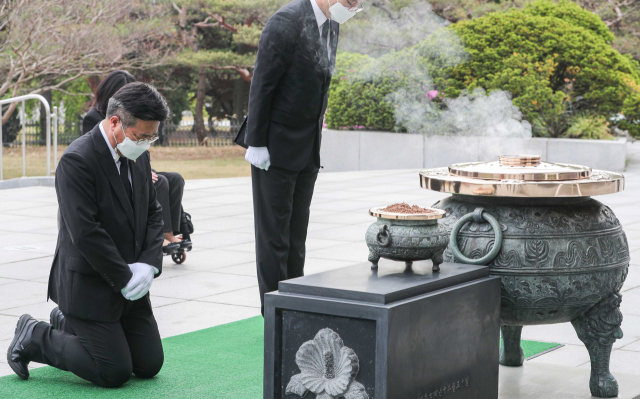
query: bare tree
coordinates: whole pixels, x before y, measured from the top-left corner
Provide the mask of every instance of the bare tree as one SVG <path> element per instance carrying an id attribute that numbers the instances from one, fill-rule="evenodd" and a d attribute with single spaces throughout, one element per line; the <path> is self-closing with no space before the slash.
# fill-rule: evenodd
<path id="1" fill-rule="evenodd" d="M 625 19 L 629 19 L 632 17 L 637 20 L 638 12 L 640 5 L 640 1 L 636 0 L 576 0 L 576 2 L 584 8 L 600 15 L 603 21 L 609 27 L 613 29 L 620 28 Z"/>
<path id="2" fill-rule="evenodd" d="M 208 87 L 207 76 L 210 71 L 235 71 L 245 82 L 250 82 L 253 76 L 253 69 L 258 42 L 265 20 L 281 5 L 287 0 L 182 0 L 171 4 L 177 13 L 177 29 L 185 51 L 176 59 L 179 64 L 189 66 L 197 70 L 198 82 L 196 94 L 196 102 L 194 119 L 196 133 L 200 144 L 206 144 L 206 130 L 204 120 L 204 108 L 206 93 Z M 201 48 L 200 38 L 204 30 L 216 28 L 233 33 L 233 44 L 248 47 L 249 51 L 238 52 L 230 48 L 222 49 L 218 48 L 214 49 Z"/>
<path id="3" fill-rule="evenodd" d="M 635 60 L 640 60 L 640 0 L 575 0 L 584 8 L 598 14 L 605 23 L 616 36 L 613 45 L 617 50 L 624 54 L 631 54 Z"/>
<path id="4" fill-rule="evenodd" d="M 613 44 L 614 48 L 624 54 L 630 54 L 635 59 L 640 61 L 640 0 L 573 0 L 579 5 L 585 9 L 597 14 L 616 36 Z M 506 11 L 512 8 L 523 8 L 531 1 L 527 0 L 508 0 L 504 1 L 490 0 L 428 0 L 432 7 L 433 12 L 451 23 L 480 17 L 491 12 Z M 392 12 L 386 12 L 392 20 L 394 16 L 394 5 L 398 7 L 408 5 L 405 0 L 371 0 L 371 5 L 378 8 L 385 7 Z M 411 0 L 415 3 L 428 1 L 426 0 Z"/>
<path id="5" fill-rule="evenodd" d="M 175 29 L 164 20 L 169 10 L 164 5 L 142 0 L 0 0 L 0 96 L 16 96 L 29 93 L 36 94 L 52 90 L 62 90 L 65 84 L 82 77 L 99 76 L 118 69 L 149 68 L 163 64 L 175 46 Z M 3 116 L 2 123 L 6 122 L 18 104 L 14 103 Z"/>

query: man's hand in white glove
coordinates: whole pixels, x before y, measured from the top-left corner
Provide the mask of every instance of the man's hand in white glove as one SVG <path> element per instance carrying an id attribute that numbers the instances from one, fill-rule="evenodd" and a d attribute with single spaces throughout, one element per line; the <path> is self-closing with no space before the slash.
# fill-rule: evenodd
<path id="1" fill-rule="evenodd" d="M 269 152 L 267 147 L 253 147 L 249 146 L 246 152 L 245 159 L 250 163 L 256 167 L 260 169 L 268 170 L 270 166 L 270 157 Z"/>
<path id="2" fill-rule="evenodd" d="M 128 283 L 121 291 L 124 297 L 128 300 L 134 301 L 139 299 L 146 295 L 152 284 L 154 277 L 154 273 L 157 269 L 145 263 L 134 263 L 129 265 L 133 275 Z"/>

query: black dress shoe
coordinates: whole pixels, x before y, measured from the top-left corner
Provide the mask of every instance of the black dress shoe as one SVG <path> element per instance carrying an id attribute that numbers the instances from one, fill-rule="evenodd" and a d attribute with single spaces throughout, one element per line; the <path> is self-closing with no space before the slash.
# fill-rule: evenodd
<path id="1" fill-rule="evenodd" d="M 17 324 L 14 338 L 9 346 L 7 353 L 7 360 L 9 365 L 18 376 L 23 380 L 27 380 L 29 377 L 28 365 L 30 361 L 28 358 L 27 351 L 30 345 L 33 331 L 38 322 L 38 321 L 27 314 L 23 314 L 20 318 Z"/>
<path id="2" fill-rule="evenodd" d="M 184 240 L 180 241 L 180 249 L 184 250 L 185 251 L 191 251 L 192 247 L 192 243 L 191 241 L 187 239 L 182 239 Z"/>
<path id="3" fill-rule="evenodd" d="M 58 307 L 56 307 L 51 311 L 50 316 L 50 323 L 53 328 L 59 330 L 63 330 L 62 326 L 64 322 L 65 318 L 61 311 L 60 311 Z"/>
<path id="4" fill-rule="evenodd" d="M 177 253 L 180 248 L 180 243 L 178 242 L 173 242 L 163 247 L 162 246 L 163 252 L 163 254 L 167 255 L 171 255 L 175 253 Z"/>

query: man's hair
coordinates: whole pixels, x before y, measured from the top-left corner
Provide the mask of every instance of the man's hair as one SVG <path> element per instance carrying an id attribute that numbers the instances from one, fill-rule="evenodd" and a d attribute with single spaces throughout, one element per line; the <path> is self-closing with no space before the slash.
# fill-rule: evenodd
<path id="1" fill-rule="evenodd" d="M 118 116 L 122 124 L 126 127 L 130 127 L 135 125 L 138 119 L 146 121 L 156 121 L 163 122 L 169 117 L 169 109 L 163 96 L 151 85 L 139 82 L 134 82 L 125 85 L 110 98 L 106 114 L 106 118 L 110 118 L 113 116 Z"/>

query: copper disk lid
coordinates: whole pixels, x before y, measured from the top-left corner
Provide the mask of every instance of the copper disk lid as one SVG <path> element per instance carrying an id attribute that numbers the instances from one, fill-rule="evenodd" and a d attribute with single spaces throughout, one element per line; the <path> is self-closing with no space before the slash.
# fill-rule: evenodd
<path id="1" fill-rule="evenodd" d="M 592 173 L 592 169 L 588 167 L 576 165 L 548 163 L 541 161 L 541 157 L 536 155 L 507 155 L 500 156 L 498 162 L 474 163 L 466 163 L 454 164 L 449 166 L 449 173 L 455 176 L 491 180 L 511 180 L 542 181 L 575 180 L 589 178 Z"/>
<path id="2" fill-rule="evenodd" d="M 539 155 L 504 155 L 494 162 L 482 162 L 453 164 L 446 168 L 429 169 L 421 172 L 421 187 L 442 192 L 472 195 L 510 197 L 580 197 L 615 193 L 624 190 L 624 176 L 617 173 L 595 170 L 585 166 L 543 162 Z"/>
<path id="3" fill-rule="evenodd" d="M 415 214 L 399 213 L 384 211 L 384 206 L 379 207 L 374 207 L 369 210 L 369 214 L 372 216 L 385 219 L 412 220 L 434 220 L 444 218 L 446 211 L 440 209 L 434 208 L 426 208 L 430 211 L 427 213 L 419 213 Z"/>

